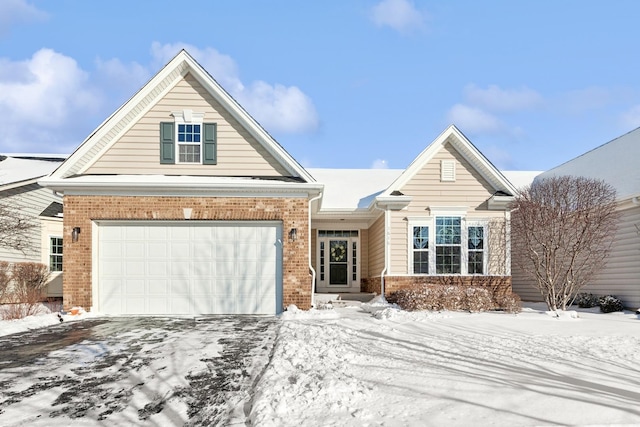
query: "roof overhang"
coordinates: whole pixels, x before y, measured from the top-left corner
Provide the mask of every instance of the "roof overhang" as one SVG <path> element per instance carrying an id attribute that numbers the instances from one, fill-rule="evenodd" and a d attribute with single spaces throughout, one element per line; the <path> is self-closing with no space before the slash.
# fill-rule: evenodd
<path id="1" fill-rule="evenodd" d="M 379 196 L 375 198 L 373 206 L 383 209 L 392 210 L 401 210 L 405 208 L 409 205 L 412 200 L 412 196 Z"/>
<path id="2" fill-rule="evenodd" d="M 488 199 L 488 208 L 491 210 L 507 210 L 516 198 L 514 196 L 500 195 L 494 195 Z"/>
<path id="3" fill-rule="evenodd" d="M 51 178 L 40 180 L 38 184 L 66 195 L 108 195 L 131 196 L 166 196 L 189 197 L 275 197 L 309 198 L 319 195 L 323 189 L 322 184 L 311 183 L 286 182 L 271 180 L 260 180 L 248 178 L 147 175 L 143 176 L 121 175 L 94 175 L 60 179 Z"/>

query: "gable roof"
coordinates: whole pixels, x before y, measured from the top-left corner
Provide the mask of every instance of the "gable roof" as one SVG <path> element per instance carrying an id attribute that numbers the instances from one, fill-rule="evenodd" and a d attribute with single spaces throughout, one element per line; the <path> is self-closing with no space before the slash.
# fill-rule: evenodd
<path id="1" fill-rule="evenodd" d="M 50 180 L 58 180 L 80 175 L 86 170 L 112 145 L 187 74 L 194 76 L 210 95 L 226 109 L 283 167 L 292 176 L 308 183 L 314 182 L 313 177 L 267 133 L 265 129 L 242 108 L 217 82 L 211 75 L 183 49 L 174 58 L 132 97 L 92 132 L 67 160 L 50 176 Z"/>
<path id="2" fill-rule="evenodd" d="M 451 144 L 478 172 L 496 191 L 511 196 L 516 194 L 517 190 L 505 177 L 462 133 L 453 123 L 416 157 L 405 171 L 382 193 L 380 197 L 387 197 L 392 196 L 392 193 L 399 190 L 413 178 L 434 156 L 447 143 Z"/>
<path id="3" fill-rule="evenodd" d="M 640 195 L 640 127 L 639 127 L 598 147 L 541 174 L 536 179 L 565 175 L 578 176 L 602 180 L 613 186 L 616 190 L 618 199 L 625 199 Z"/>

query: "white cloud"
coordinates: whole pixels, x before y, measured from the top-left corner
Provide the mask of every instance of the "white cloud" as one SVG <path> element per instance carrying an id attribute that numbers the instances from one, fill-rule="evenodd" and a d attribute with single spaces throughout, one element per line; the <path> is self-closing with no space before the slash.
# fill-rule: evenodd
<path id="1" fill-rule="evenodd" d="M 493 115 L 479 108 L 461 104 L 455 104 L 449 111 L 447 115 L 448 121 L 454 124 L 460 128 L 465 132 L 474 133 L 493 133 L 501 131 L 504 129 L 504 125 Z"/>
<path id="2" fill-rule="evenodd" d="M 387 169 L 389 168 L 387 160 L 381 159 L 375 159 L 371 166 L 371 169 Z"/>
<path id="3" fill-rule="evenodd" d="M 272 84 L 262 81 L 255 81 L 247 85 L 241 81 L 236 63 L 230 56 L 224 55 L 212 48 L 200 49 L 184 43 L 168 44 L 162 45 L 155 42 L 152 46 L 152 56 L 162 64 L 166 63 L 178 53 L 180 49 L 186 49 L 254 118 L 270 132 L 295 133 L 302 133 L 316 130 L 319 125 L 319 117 L 311 99 L 296 86 L 287 86 L 280 84 Z"/>
<path id="4" fill-rule="evenodd" d="M 414 30 L 424 28 L 425 24 L 425 15 L 420 11 L 416 9 L 412 2 L 408 0 L 383 0 L 371 9 L 371 19 L 376 25 L 382 27 L 387 26 L 392 28 L 397 31 L 405 33 Z"/>
<path id="5" fill-rule="evenodd" d="M 469 84 L 465 89 L 465 96 L 468 102 L 474 105 L 484 107 L 491 111 L 498 112 L 510 112 L 529 109 L 539 106 L 543 103 L 543 99 L 541 95 L 534 90 L 524 87 L 520 89 L 503 89 L 496 85 L 491 85 L 485 89 L 480 88 L 473 84 Z"/>
<path id="6" fill-rule="evenodd" d="M 89 84 L 89 75 L 79 67 L 75 60 L 49 49 L 40 49 L 28 60 L 15 62 L 5 59 L 0 60 L 1 65 L 4 70 L 0 78 L 0 138 L 4 150 L 19 151 L 29 151 L 31 147 L 50 146 L 46 151 L 61 151 L 54 145 L 64 137 L 64 133 L 75 126 L 74 122 L 82 121 L 90 114 L 98 110 L 102 102 L 102 98 Z M 39 147 L 38 151 L 46 150 Z"/>
<path id="7" fill-rule="evenodd" d="M 621 122 L 624 127 L 630 129 L 634 129 L 640 126 L 640 105 L 635 105 L 621 115 Z"/>
<path id="8" fill-rule="evenodd" d="M 20 22 L 28 22 L 41 20 L 46 18 L 47 14 L 24 0 L 2 0 L 0 3 L 0 36 L 8 32 L 11 25 Z"/>

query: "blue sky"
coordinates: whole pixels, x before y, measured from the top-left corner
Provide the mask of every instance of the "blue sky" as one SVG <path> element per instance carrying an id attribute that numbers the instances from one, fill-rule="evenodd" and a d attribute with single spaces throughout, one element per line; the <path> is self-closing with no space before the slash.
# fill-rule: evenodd
<path id="1" fill-rule="evenodd" d="M 546 170 L 640 126 L 640 57 L 638 53 L 640 2 L 631 0 L 601 1 L 502 1 L 338 0 L 316 1 L 277 0 L 191 1 L 187 5 L 173 1 L 1 0 L 0 5 L 0 152 L 71 153 L 94 129 L 184 47 L 305 167 L 358 168 L 404 168 L 452 122 L 499 168 L 507 170 Z"/>

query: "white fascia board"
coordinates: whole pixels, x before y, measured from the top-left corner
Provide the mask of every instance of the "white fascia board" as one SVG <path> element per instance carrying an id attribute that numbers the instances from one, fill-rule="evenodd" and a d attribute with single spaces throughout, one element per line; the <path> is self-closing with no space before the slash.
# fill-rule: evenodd
<path id="1" fill-rule="evenodd" d="M 515 196 L 501 196 L 495 195 L 488 199 L 488 208 L 492 210 L 506 210 L 515 199 Z"/>
<path id="2" fill-rule="evenodd" d="M 36 183 L 38 183 L 40 178 L 43 178 L 41 177 L 36 177 L 38 178 L 34 178 L 18 182 L 8 183 L 9 184 L 0 185 L 0 191 L 4 191 L 13 189 L 29 185 Z"/>
<path id="3" fill-rule="evenodd" d="M 374 206 L 391 210 L 401 210 L 405 208 L 409 205 L 413 198 L 410 196 L 377 196 L 374 201 Z"/>
<path id="4" fill-rule="evenodd" d="M 163 195 L 182 196 L 267 197 L 308 197 L 320 194 L 323 188 L 321 184 L 270 182 L 272 181 L 248 181 L 240 183 L 236 181 L 222 182 L 184 181 L 122 181 L 116 182 L 108 180 L 96 180 L 86 179 L 92 177 L 80 177 L 76 179 L 62 179 L 56 180 L 52 179 L 39 181 L 40 185 L 68 195 Z"/>
<path id="5" fill-rule="evenodd" d="M 362 220 L 367 221 L 379 214 L 370 210 L 358 209 L 354 210 L 346 209 L 329 209 L 327 210 L 323 210 L 312 214 L 312 219 L 315 220 L 350 221 L 354 220 L 358 221 Z"/>

